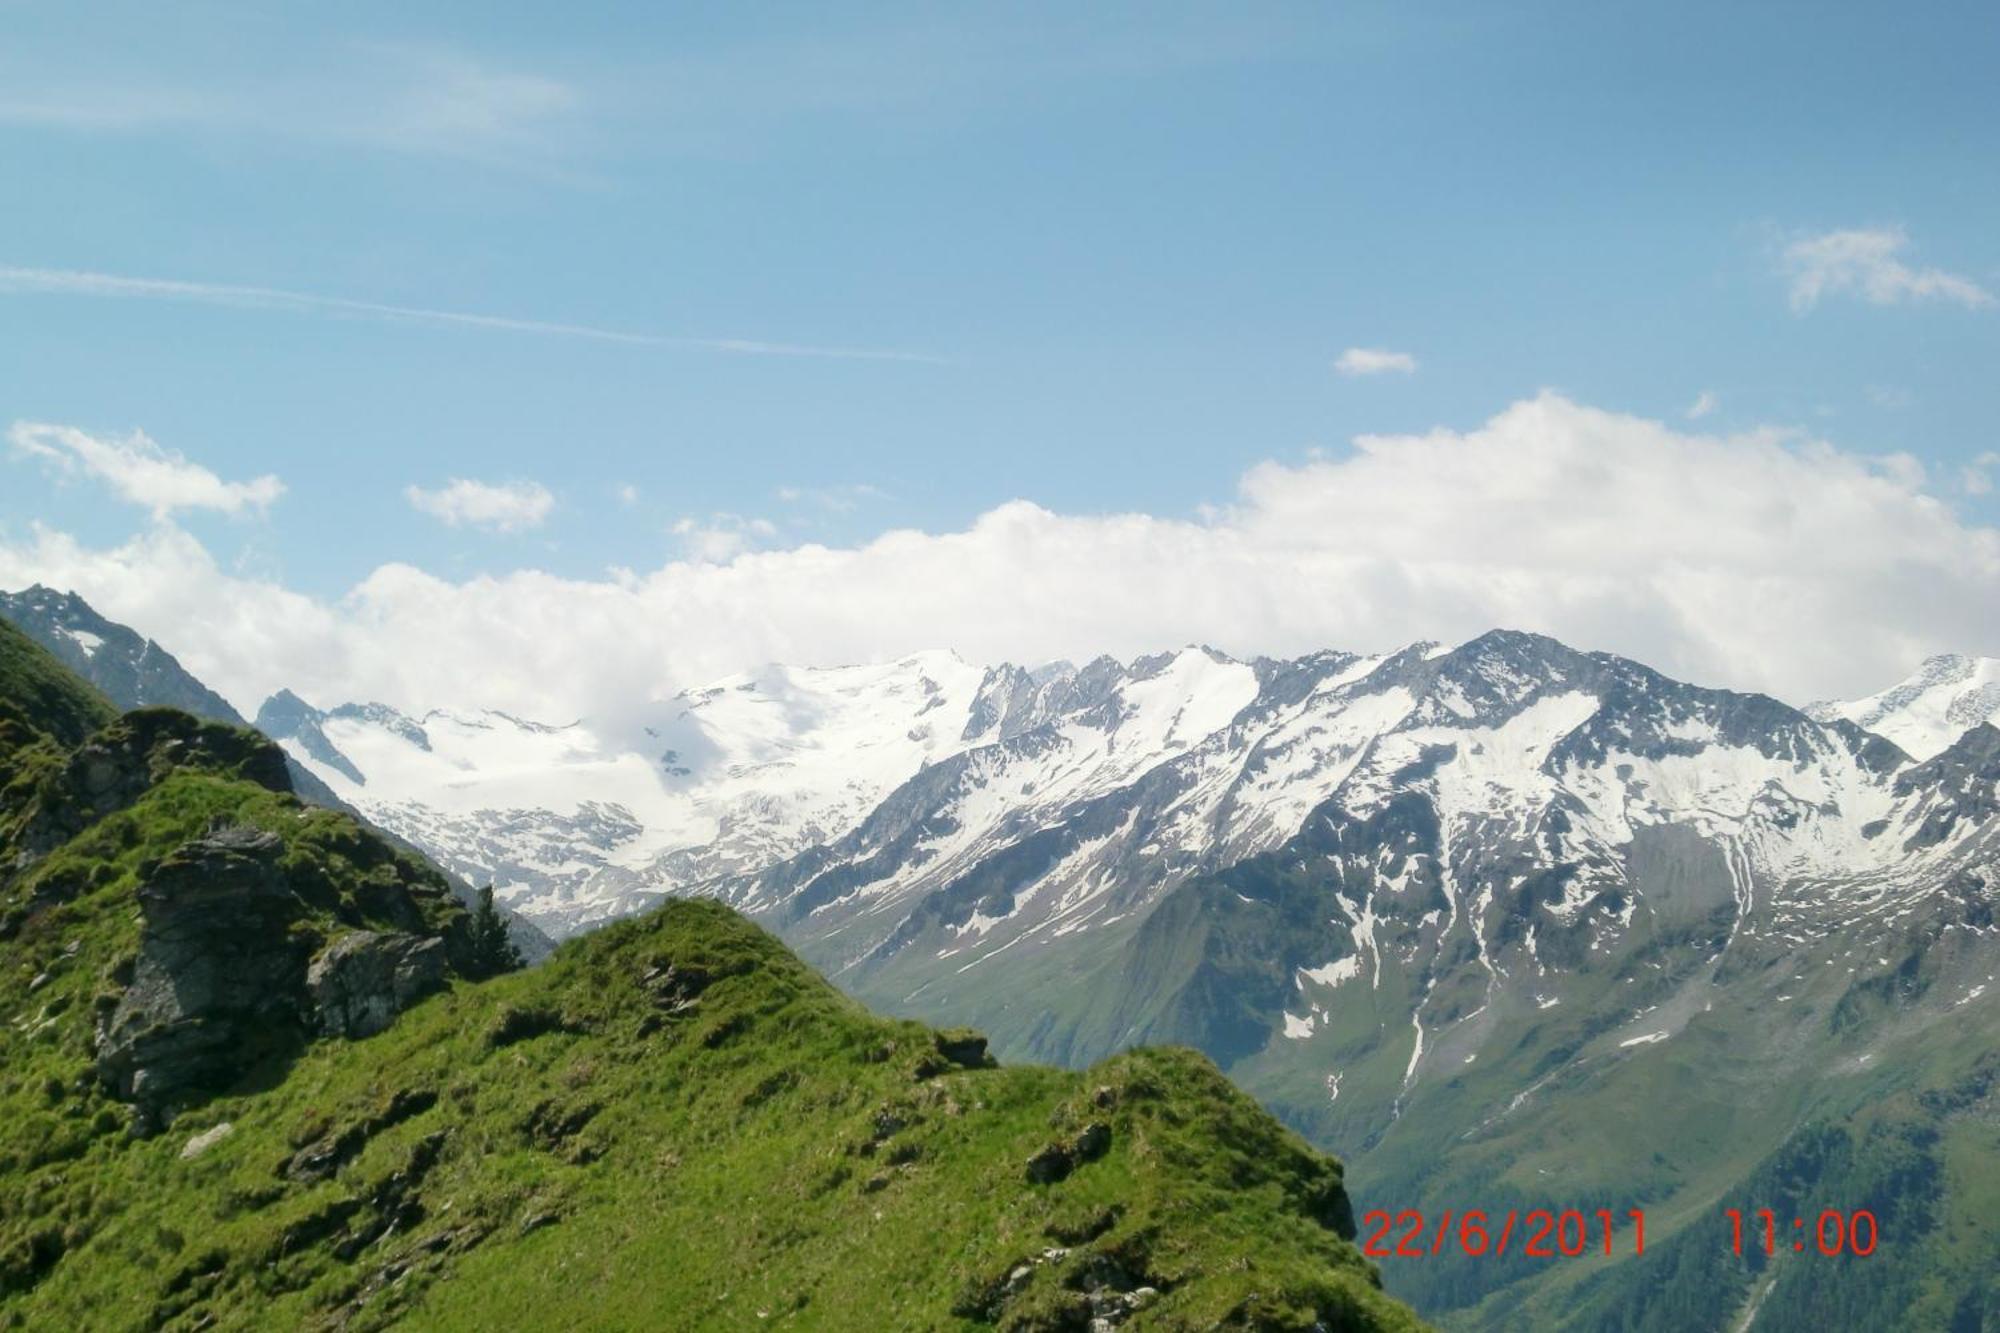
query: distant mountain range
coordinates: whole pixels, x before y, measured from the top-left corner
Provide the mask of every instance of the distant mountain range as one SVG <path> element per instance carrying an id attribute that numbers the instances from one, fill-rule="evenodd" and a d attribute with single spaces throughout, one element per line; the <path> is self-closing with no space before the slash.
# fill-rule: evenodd
<path id="1" fill-rule="evenodd" d="M 375 703 L 318 709 L 287 693 L 265 703 L 257 722 L 336 795 L 559 935 L 684 895 L 715 896 L 766 922 L 855 995 L 899 1013 L 984 1026 L 1002 1054 L 1083 1064 L 1140 1041 L 1194 1044 L 1309 1138 L 1348 1157 L 1360 1207 L 1648 1209 L 1647 1257 L 1592 1266 L 1440 1257 L 1389 1263 L 1390 1286 L 1445 1325 L 1469 1328 L 1723 1328 L 1867 1327 L 1884 1311 L 1947 1329 L 2000 1313 L 2000 1235 L 1978 1212 L 2000 1181 L 2000 928 L 1994 917 L 2000 843 L 2000 662 L 1943 657 L 1879 696 L 1808 707 L 1680 683 L 1629 660 L 1504 630 L 1455 646 L 1243 662 L 1201 647 L 1125 662 L 982 668 L 943 652 L 846 669 L 768 667 L 683 694 L 627 734 L 448 707 L 412 717 Z M 1719 1220 L 1724 1207 L 1855 1208 L 1897 1218 L 1899 1261 L 1867 1271 L 1735 1257 Z"/>

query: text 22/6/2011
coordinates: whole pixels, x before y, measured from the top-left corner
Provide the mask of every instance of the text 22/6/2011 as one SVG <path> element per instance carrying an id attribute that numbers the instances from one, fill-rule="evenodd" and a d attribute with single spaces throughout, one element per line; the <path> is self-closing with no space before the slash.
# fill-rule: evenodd
<path id="1" fill-rule="evenodd" d="M 1503 1256 L 1511 1252 L 1532 1258 L 1579 1257 L 1590 1253 L 1617 1254 L 1619 1226 L 1611 1210 L 1510 1210 L 1503 1216 L 1476 1209 L 1458 1213 L 1445 1209 L 1434 1226 L 1417 1210 L 1372 1210 L 1363 1215 L 1363 1253 L 1374 1258 L 1424 1258 L 1456 1251 L 1467 1256 Z M 1774 1210 L 1760 1209 L 1748 1214 L 1734 1208 L 1723 1211 L 1730 1224 L 1732 1250 L 1739 1255 L 1758 1247 L 1769 1257 L 1782 1251 L 1788 1238 L 1793 1253 L 1866 1257 L 1874 1253 L 1878 1238 L 1877 1218 L 1869 1210 L 1823 1210 L 1815 1218 L 1795 1217 L 1792 1237 L 1784 1237 Z M 1633 1209 L 1623 1216 L 1630 1225 L 1630 1253 L 1636 1256 L 1645 1252 L 1645 1218 L 1642 1210 Z"/>
<path id="2" fill-rule="evenodd" d="M 1372 1210 L 1363 1215 L 1363 1254 L 1378 1258 L 1415 1258 L 1436 1256 L 1454 1249 L 1467 1256 L 1504 1256 L 1517 1244 L 1519 1254 L 1534 1258 L 1577 1257 L 1594 1250 L 1609 1256 L 1617 1249 L 1616 1233 L 1622 1228 L 1610 1210 L 1510 1210 L 1503 1216 L 1475 1209 L 1458 1214 L 1446 1209 L 1433 1229 L 1421 1212 Z M 1631 1254 L 1644 1254 L 1644 1214 L 1635 1208 L 1623 1216 L 1630 1225 Z"/>

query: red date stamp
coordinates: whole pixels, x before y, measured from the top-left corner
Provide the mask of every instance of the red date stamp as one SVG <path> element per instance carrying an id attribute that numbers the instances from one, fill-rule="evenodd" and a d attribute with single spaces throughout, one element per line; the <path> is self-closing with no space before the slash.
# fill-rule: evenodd
<path id="1" fill-rule="evenodd" d="M 1620 1249 L 1620 1233 L 1630 1229 L 1630 1253 L 1643 1256 L 1645 1245 L 1644 1211 L 1633 1208 L 1617 1220 L 1611 1210 L 1554 1209 L 1510 1210 L 1503 1215 L 1476 1209 L 1458 1213 L 1445 1209 L 1434 1223 L 1417 1210 L 1370 1210 L 1363 1217 L 1363 1253 L 1374 1258 L 1430 1258 L 1453 1251 L 1471 1257 L 1517 1254 L 1531 1258 L 1577 1257 L 1594 1252 L 1610 1256 Z"/>

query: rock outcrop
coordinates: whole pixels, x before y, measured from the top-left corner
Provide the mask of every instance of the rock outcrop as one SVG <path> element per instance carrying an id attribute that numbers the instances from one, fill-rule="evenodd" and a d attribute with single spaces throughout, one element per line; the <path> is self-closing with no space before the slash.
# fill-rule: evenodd
<path id="1" fill-rule="evenodd" d="M 266 1056 L 297 1046 L 304 1032 L 301 981 L 316 940 L 290 930 L 300 911 L 276 863 L 282 844 L 276 835 L 245 827 L 227 827 L 166 857 L 138 893 L 143 915 L 140 950 L 122 995 L 100 1023 L 97 1056 L 99 1073 L 116 1094 L 155 1114 L 197 1087 L 226 1081 Z"/>
<path id="2" fill-rule="evenodd" d="M 447 971 L 444 941 L 397 932 L 358 931 L 335 940 L 308 968 L 306 988 L 316 1010 L 319 1033 L 356 1039 L 383 1031 L 404 1008 L 445 986 Z"/>
<path id="3" fill-rule="evenodd" d="M 162 859 L 137 893 L 143 917 L 138 955 L 118 978 L 124 991 L 100 1010 L 96 1052 L 98 1073 L 114 1094 L 135 1104 L 141 1133 L 163 1126 L 177 1109 L 231 1083 L 267 1060 L 288 1058 L 314 1036 L 362 1037 L 379 1032 L 413 1002 L 444 987 L 451 966 L 444 936 L 364 929 L 341 934 L 325 950 L 323 927 L 282 861 L 285 843 L 277 834 L 244 825 L 223 825 Z"/>

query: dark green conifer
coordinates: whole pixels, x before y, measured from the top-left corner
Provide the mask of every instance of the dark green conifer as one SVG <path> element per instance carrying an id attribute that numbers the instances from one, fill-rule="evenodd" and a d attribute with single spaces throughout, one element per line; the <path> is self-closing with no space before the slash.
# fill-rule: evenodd
<path id="1" fill-rule="evenodd" d="M 482 979 L 524 967 L 524 959 L 508 934 L 506 923 L 494 903 L 493 889 L 490 884 L 480 889 L 471 924 L 471 954 L 469 972 L 473 977 Z"/>

